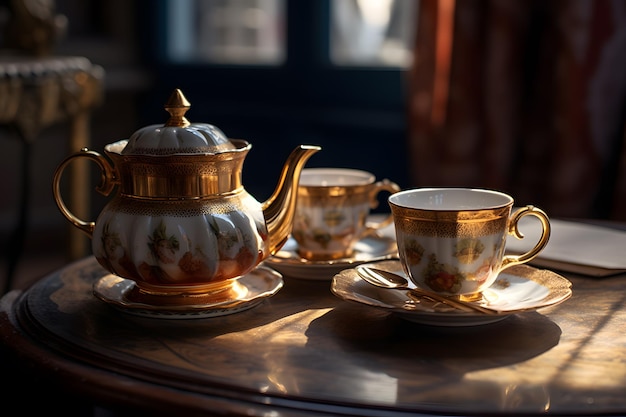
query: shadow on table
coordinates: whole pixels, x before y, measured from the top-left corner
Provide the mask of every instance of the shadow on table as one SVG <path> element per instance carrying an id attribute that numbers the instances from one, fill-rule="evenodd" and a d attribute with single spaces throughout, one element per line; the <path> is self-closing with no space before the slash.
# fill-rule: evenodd
<path id="1" fill-rule="evenodd" d="M 513 315 L 499 322 L 477 326 L 459 327 L 438 327 L 414 323 L 375 309 L 366 309 L 347 304 L 341 304 L 323 316 L 312 322 L 307 331 L 308 340 L 313 344 L 317 338 L 327 338 L 326 332 L 333 331 L 335 339 L 349 356 L 347 361 L 374 372 L 383 372 L 400 380 L 414 380 L 417 376 L 431 381 L 445 379 L 462 379 L 467 373 L 514 365 L 527 361 L 551 349 L 559 343 L 561 332 L 559 326 L 546 317 L 536 312 Z"/>

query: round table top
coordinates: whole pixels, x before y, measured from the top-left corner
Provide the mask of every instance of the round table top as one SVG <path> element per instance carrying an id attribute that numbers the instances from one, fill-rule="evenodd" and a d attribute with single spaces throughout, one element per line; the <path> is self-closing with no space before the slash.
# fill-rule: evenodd
<path id="1" fill-rule="evenodd" d="M 294 415 L 381 415 L 398 416 L 412 414 L 579 414 L 626 413 L 626 275 L 599 279 L 567 275 L 574 285 L 573 298 L 549 309 L 515 314 L 493 324 L 459 327 L 438 327 L 410 322 L 388 311 L 339 299 L 330 290 L 330 279 L 306 280 L 284 277 L 284 286 L 276 294 L 249 309 L 215 317 L 195 319 L 169 319 L 133 316 L 93 296 L 93 284 L 107 274 L 91 256 L 50 274 L 25 292 L 10 292 L 0 302 L 0 336 L 3 343 L 75 395 L 77 392 L 104 403 L 125 404 L 149 410 L 195 413 L 216 410 L 233 415 L 258 415 L 269 412 Z"/>

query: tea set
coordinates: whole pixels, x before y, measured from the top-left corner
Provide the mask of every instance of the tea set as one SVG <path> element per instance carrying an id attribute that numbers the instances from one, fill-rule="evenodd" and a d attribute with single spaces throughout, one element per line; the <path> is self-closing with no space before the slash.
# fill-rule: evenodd
<path id="1" fill-rule="evenodd" d="M 93 285 L 94 296 L 123 312 L 146 317 L 184 319 L 217 317 L 246 310 L 274 295 L 284 286 L 283 274 L 295 279 L 316 279 L 329 280 L 331 292 L 341 299 L 391 311 L 408 320 L 443 326 L 475 325 L 500 320 L 513 313 L 557 304 L 572 294 L 567 280 L 548 270 L 536 279 L 536 269 L 522 265 L 537 256 L 549 240 L 550 219 L 541 210 L 529 205 L 510 215 L 514 200 L 505 194 L 483 190 L 454 189 L 404 190 L 389 180 L 376 181 L 373 173 L 343 168 L 303 168 L 311 156 L 322 149 L 318 146 L 300 145 L 294 149 L 285 162 L 272 195 L 262 203 L 247 192 L 242 183 L 243 162 L 252 146 L 247 140 L 229 138 L 217 127 L 207 123 L 190 123 L 185 116 L 191 105 L 177 88 L 164 106 L 170 117 L 164 123 L 142 127 L 126 139 L 105 145 L 104 154 L 84 148 L 61 161 L 53 178 L 53 194 L 62 216 L 91 239 L 92 253 L 106 273 Z M 114 193 L 94 221 L 79 218 L 66 206 L 60 189 L 64 170 L 76 160 L 90 160 L 101 170 L 101 181 L 95 190 L 107 197 Z M 437 292 L 440 296 L 497 309 L 497 314 L 451 307 L 455 302 L 441 303 L 410 289 L 379 288 L 365 281 L 357 265 L 374 266 L 404 276 L 411 287 Z M 541 220 L 543 233 L 534 248 L 519 256 L 503 254 L 507 233 L 522 238 L 516 222 L 528 214 Z M 388 192 L 391 212 L 374 223 L 369 211 L 377 205 L 380 192 Z"/>

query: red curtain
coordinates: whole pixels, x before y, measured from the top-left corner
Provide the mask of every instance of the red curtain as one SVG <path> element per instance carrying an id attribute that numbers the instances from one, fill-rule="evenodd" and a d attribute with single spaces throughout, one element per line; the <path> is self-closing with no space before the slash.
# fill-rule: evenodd
<path id="1" fill-rule="evenodd" d="M 409 149 L 412 186 L 455 186 L 491 188 L 510 193 L 519 205 L 534 204 L 555 217 L 581 217 L 626 220 L 626 149 L 625 143 L 626 77 L 626 2 L 619 0 L 420 0 L 414 64 L 409 72 Z"/>

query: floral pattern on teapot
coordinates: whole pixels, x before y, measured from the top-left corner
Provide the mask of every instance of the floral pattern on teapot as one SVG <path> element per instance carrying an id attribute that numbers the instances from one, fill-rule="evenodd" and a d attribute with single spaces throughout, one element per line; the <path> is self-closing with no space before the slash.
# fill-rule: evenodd
<path id="1" fill-rule="evenodd" d="M 206 227 L 199 228 L 198 218 L 174 218 L 164 217 L 158 218 L 116 213 L 115 217 L 107 215 L 106 210 L 103 215 L 100 239 L 93 241 L 94 256 L 105 268 L 119 275 L 154 285 L 188 285 L 200 282 L 207 283 L 207 277 L 212 277 L 212 282 L 242 275 L 250 271 L 267 255 L 265 242 L 267 235 L 263 219 L 253 219 L 236 212 L 202 216 L 202 222 Z"/>

